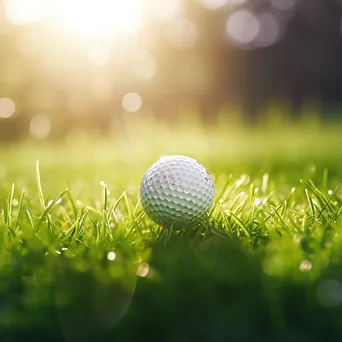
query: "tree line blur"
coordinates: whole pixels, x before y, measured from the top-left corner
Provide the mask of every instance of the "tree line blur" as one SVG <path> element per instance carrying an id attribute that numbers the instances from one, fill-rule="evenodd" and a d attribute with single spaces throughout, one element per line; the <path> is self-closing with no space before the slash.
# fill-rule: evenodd
<path id="1" fill-rule="evenodd" d="M 307 100 L 319 103 L 323 120 L 340 119 L 339 107 L 342 97 L 342 63 L 341 0 L 168 0 L 157 6 L 158 1 L 148 0 L 148 11 L 144 8 L 142 24 L 127 35 L 111 38 L 107 35 L 76 36 L 75 32 L 55 28 L 48 21 L 36 20 L 18 22 L 20 7 L 20 1 L 0 1 L 0 139 L 6 140 L 29 136 L 37 139 L 60 138 L 76 129 L 95 129 L 105 133 L 115 129 L 120 130 L 120 122 L 125 115 L 152 115 L 162 120 L 171 119 L 175 120 L 182 108 L 194 108 L 206 119 L 214 119 L 224 106 L 235 105 L 240 107 L 246 121 L 253 123 L 270 101 L 287 102 L 292 116 L 297 117 Z M 96 27 L 97 21 L 87 23 L 88 28 Z"/>

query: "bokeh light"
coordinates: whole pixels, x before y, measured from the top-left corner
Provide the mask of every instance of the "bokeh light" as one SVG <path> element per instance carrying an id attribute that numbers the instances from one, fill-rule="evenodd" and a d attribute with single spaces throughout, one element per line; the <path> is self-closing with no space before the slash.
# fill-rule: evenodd
<path id="1" fill-rule="evenodd" d="M 304 260 L 300 263 L 299 268 L 301 272 L 307 272 L 311 270 L 312 269 L 312 265 L 311 261 L 307 260 Z"/>
<path id="2" fill-rule="evenodd" d="M 162 0 L 164 1 L 156 0 L 147 0 L 147 7 L 149 15 L 154 19 L 161 22 L 165 22 L 170 21 L 177 15 L 181 12 L 181 1 L 179 0 Z"/>
<path id="3" fill-rule="evenodd" d="M 317 289 L 317 295 L 319 300 L 324 306 L 329 307 L 333 307 L 341 304 L 342 300 L 342 285 L 339 281 L 331 279 L 323 279 Z"/>
<path id="4" fill-rule="evenodd" d="M 276 43 L 279 39 L 281 34 L 281 30 L 280 23 L 278 19 L 274 14 L 267 12 L 258 15 L 257 17 L 260 25 L 258 34 L 252 44 L 256 47 L 267 47 L 272 45 Z"/>
<path id="5" fill-rule="evenodd" d="M 197 0 L 198 2 L 206 8 L 212 10 L 216 10 L 226 5 L 229 1 L 230 0 Z"/>
<path id="6" fill-rule="evenodd" d="M 5 118 L 3 119 L 9 118 L 13 115 L 16 109 L 16 108 L 15 104 L 13 100 L 9 98 L 0 98 L 0 118 Z"/>
<path id="7" fill-rule="evenodd" d="M 248 1 L 249 0 L 197 0 L 197 2 L 207 9 L 210 10 L 218 10 L 224 7 L 225 6 L 238 6 Z"/>
<path id="8" fill-rule="evenodd" d="M 137 93 L 133 92 L 134 93 L 129 93 L 124 96 L 122 101 L 122 105 L 124 109 L 128 112 L 135 112 L 139 110 L 141 108 L 142 104 L 142 100 L 141 96 Z"/>
<path id="9" fill-rule="evenodd" d="M 286 11 L 284 10 L 289 10 L 294 8 L 297 2 L 297 0 L 270 0 L 270 4 L 275 8 L 279 10 Z"/>
<path id="10" fill-rule="evenodd" d="M 111 261 L 114 261 L 116 257 L 116 253 L 112 251 L 107 254 L 107 259 Z"/>
<path id="11" fill-rule="evenodd" d="M 138 80 L 145 81 L 152 79 L 156 74 L 157 70 L 157 65 L 156 61 L 152 58 L 148 58 L 138 61 L 131 66 L 131 72 L 133 76 L 134 77 Z"/>
<path id="12" fill-rule="evenodd" d="M 148 264 L 144 262 L 143 262 L 139 264 L 137 272 L 137 275 L 141 277 L 145 277 L 149 274 L 150 268 L 149 264 Z"/>
<path id="13" fill-rule="evenodd" d="M 157 62 L 155 58 L 150 54 L 146 46 L 141 40 L 137 39 L 132 39 L 129 44 L 125 46 L 125 55 L 129 61 L 130 68 L 130 72 L 136 80 L 145 81 L 152 79 L 156 75 L 157 69 Z"/>
<path id="14" fill-rule="evenodd" d="M 249 44 L 253 42 L 260 32 L 261 26 L 259 21 L 254 14 L 247 10 L 241 10 L 231 14 L 227 21 L 226 26 L 227 31 L 231 39 L 238 44 Z"/>
<path id="15" fill-rule="evenodd" d="M 170 96 L 170 105 L 178 107 L 183 100 L 181 94 L 187 94 L 185 102 L 197 103 L 200 115 L 207 115 L 207 106 L 217 113 L 215 107 L 220 108 L 226 106 L 225 102 L 236 101 L 249 102 L 252 108 L 259 106 L 259 102 L 248 95 L 241 88 L 243 73 L 230 74 L 246 62 L 254 69 L 256 59 L 239 60 L 234 53 L 238 50 L 268 49 L 279 42 L 279 48 L 275 53 L 282 64 L 282 38 L 294 39 L 291 35 L 293 22 L 290 18 L 298 12 L 298 21 L 314 23 L 314 17 L 323 8 L 301 4 L 299 0 L 180 0 L 59 0 L 4 0 L 0 9 L 0 36 L 4 42 L 1 78 L 5 93 L 0 96 L 15 96 L 16 103 L 20 103 L 20 119 L 30 121 L 33 112 L 56 113 L 57 120 L 54 126 L 54 136 L 69 134 L 63 120 L 68 120 L 71 126 L 79 126 L 78 119 L 87 127 L 89 121 L 104 129 L 106 120 L 114 120 L 125 112 L 137 112 L 142 105 L 141 94 L 156 94 L 144 96 L 144 112 L 162 112 L 159 108 L 162 96 Z M 261 93 L 272 92 L 274 88 L 265 76 L 262 81 L 264 90 L 248 90 L 257 98 Z M 307 59 L 307 55 L 290 61 L 304 73 L 310 68 L 311 62 L 301 69 L 295 64 Z M 21 129 L 16 129 L 17 135 L 24 135 L 29 133 L 26 122 Z M 328 49 L 322 49 L 325 59 L 334 59 L 334 54 Z M 267 71 L 267 56 L 260 63 L 265 69 L 259 68 L 260 73 Z M 324 24 L 320 24 L 308 26 L 308 32 Z M 114 104 L 125 109 L 121 112 L 113 109 Z M 248 77 L 255 79 L 258 73 L 248 73 Z M 319 67 L 320 58 L 317 53 L 314 59 Z M 310 74 L 317 73 L 320 68 L 316 66 Z M 97 107 L 101 115 L 92 115 Z M 312 56 L 316 45 L 312 44 Z M 140 95 L 126 92 L 137 91 Z M 8 111 L 0 117 L 9 116 Z M 278 84 L 283 77 L 278 75 Z M 179 109 L 171 108 L 171 113 Z M 338 19 L 335 24 L 338 32 Z M 218 68 L 224 71 L 219 75 Z M 182 50 L 188 50 L 185 56 Z M 323 63 L 328 67 L 332 63 Z M 12 119 L 11 125 L 17 125 Z"/>
<path id="16" fill-rule="evenodd" d="M 171 44 L 177 47 L 182 48 L 186 48 L 191 47 L 194 43 L 196 39 L 197 35 L 197 28 L 195 24 L 190 20 L 186 18 L 176 18 L 170 22 L 168 29 L 168 38 Z"/>
<path id="17" fill-rule="evenodd" d="M 51 129 L 51 121 L 49 117 L 45 114 L 39 114 L 32 118 L 32 119 L 29 126 L 29 132 L 31 137 L 38 140 L 42 140 L 48 137 L 50 133 Z"/>

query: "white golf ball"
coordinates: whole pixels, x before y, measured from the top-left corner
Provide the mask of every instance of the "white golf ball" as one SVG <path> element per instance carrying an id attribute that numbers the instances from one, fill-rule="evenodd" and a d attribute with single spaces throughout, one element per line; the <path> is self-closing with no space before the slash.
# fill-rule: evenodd
<path id="1" fill-rule="evenodd" d="M 194 159 L 186 156 L 177 155 L 163 157 L 151 166 L 144 175 L 141 185 L 140 192 L 141 203 L 147 215 L 156 223 L 163 226 L 174 224 L 174 226 L 187 225 L 197 223 L 208 214 L 213 202 L 214 192 L 213 180 L 211 176 L 204 166 Z"/>

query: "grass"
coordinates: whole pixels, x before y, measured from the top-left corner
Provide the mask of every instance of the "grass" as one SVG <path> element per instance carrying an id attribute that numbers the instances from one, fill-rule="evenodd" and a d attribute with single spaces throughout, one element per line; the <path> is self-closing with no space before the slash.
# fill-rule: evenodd
<path id="1" fill-rule="evenodd" d="M 144 123 L 132 117 L 125 124 L 122 134 L 106 140 L 72 136 L 64 143 L 15 143 L 0 150 L 0 318 L 0 340 L 9 342 L 27 339 L 58 341 L 126 341 L 147 338 L 166 341 L 320 341 L 324 338 L 341 340 L 342 296 L 341 239 L 342 217 L 342 155 L 339 151 L 341 128 L 300 123 L 252 128 L 230 127 L 228 122 L 204 127 L 197 121 L 181 123 L 172 128 L 152 122 Z M 174 232 L 155 226 L 143 212 L 139 202 L 139 183 L 147 167 L 163 154 L 185 154 L 195 157 L 208 167 L 215 181 L 215 201 L 209 221 L 191 229 Z"/>

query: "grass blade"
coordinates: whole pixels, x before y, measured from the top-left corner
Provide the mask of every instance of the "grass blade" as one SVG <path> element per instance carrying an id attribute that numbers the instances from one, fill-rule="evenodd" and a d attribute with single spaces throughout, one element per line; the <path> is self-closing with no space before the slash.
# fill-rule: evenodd
<path id="1" fill-rule="evenodd" d="M 59 196 L 49 203 L 49 204 L 45 209 L 38 222 L 35 228 L 35 230 L 36 232 L 43 220 L 46 216 L 55 203 L 61 198 L 62 198 L 64 194 L 69 190 L 67 189 L 63 191 Z"/>
<path id="2" fill-rule="evenodd" d="M 36 179 L 38 191 L 38 193 L 40 204 L 43 210 L 45 210 L 46 209 L 45 204 L 44 198 L 41 181 L 39 165 L 39 161 L 36 161 Z"/>
<path id="3" fill-rule="evenodd" d="M 242 230 L 246 235 L 248 237 L 250 237 L 250 234 L 247 228 L 244 223 L 243 223 L 239 217 L 238 217 L 232 212 L 228 210 L 227 212 L 232 218 L 235 222 Z"/>
<path id="4" fill-rule="evenodd" d="M 25 191 L 24 189 L 21 194 L 20 199 L 18 205 L 18 212 L 14 227 L 15 230 L 18 227 L 19 223 L 20 216 L 23 202 Z"/>
<path id="5" fill-rule="evenodd" d="M 13 201 L 15 189 L 15 184 L 13 183 L 12 185 L 10 194 L 7 201 L 7 210 L 6 221 L 7 229 L 9 230 L 10 228 L 12 216 L 12 211 Z"/>

